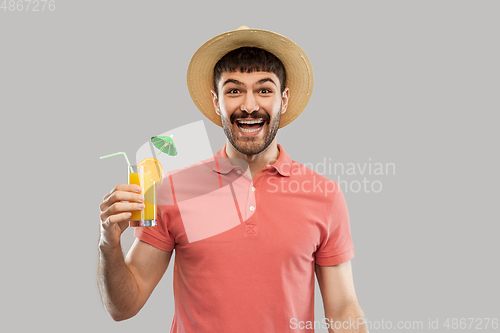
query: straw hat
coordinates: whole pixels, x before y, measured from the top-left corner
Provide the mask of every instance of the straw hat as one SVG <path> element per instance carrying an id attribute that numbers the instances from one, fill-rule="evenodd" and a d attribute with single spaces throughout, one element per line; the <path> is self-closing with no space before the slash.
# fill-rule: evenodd
<path id="1" fill-rule="evenodd" d="M 187 73 L 187 85 L 192 99 L 201 112 L 216 125 L 222 126 L 220 118 L 215 112 L 210 91 L 213 89 L 213 73 L 215 65 L 224 55 L 233 50 L 242 47 L 255 47 L 263 49 L 273 54 L 284 64 L 287 80 L 286 86 L 290 89 L 290 96 L 287 110 L 281 117 L 280 128 L 286 126 L 299 116 L 306 106 L 310 98 L 313 88 L 313 71 L 312 66 L 306 54 L 299 46 L 289 39 L 276 33 L 264 30 L 252 29 L 241 25 L 237 30 L 226 32 L 214 37 L 201 46 L 195 53 L 190 62 Z"/>

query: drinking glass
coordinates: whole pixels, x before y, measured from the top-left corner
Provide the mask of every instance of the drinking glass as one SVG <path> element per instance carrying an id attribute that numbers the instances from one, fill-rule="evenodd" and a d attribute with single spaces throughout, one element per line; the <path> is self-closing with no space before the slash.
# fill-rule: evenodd
<path id="1" fill-rule="evenodd" d="M 157 201 L 157 185 L 152 179 L 150 170 L 148 165 L 131 165 L 128 169 L 128 183 L 138 185 L 142 187 L 141 193 L 144 197 L 145 208 L 141 211 L 133 211 L 129 222 L 130 227 L 153 227 L 157 225 L 156 217 Z"/>

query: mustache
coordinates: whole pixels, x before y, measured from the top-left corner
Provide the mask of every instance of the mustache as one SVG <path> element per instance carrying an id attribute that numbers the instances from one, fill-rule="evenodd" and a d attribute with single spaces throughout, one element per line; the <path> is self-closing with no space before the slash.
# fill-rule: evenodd
<path id="1" fill-rule="evenodd" d="M 235 123 L 236 119 L 243 119 L 247 120 L 256 119 L 263 119 L 266 124 L 269 124 L 271 119 L 268 113 L 267 112 L 263 112 L 257 111 L 250 114 L 246 112 L 242 111 L 237 111 L 239 112 L 235 112 L 230 116 L 230 120 L 231 124 Z"/>

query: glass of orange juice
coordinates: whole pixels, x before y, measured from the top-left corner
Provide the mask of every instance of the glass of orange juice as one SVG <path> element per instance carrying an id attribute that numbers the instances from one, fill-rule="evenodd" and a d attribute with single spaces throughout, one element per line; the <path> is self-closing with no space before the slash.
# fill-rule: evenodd
<path id="1" fill-rule="evenodd" d="M 157 225 L 156 217 L 157 191 L 156 183 L 154 180 L 154 170 L 150 170 L 151 165 L 143 165 L 139 164 L 128 167 L 128 183 L 138 185 L 142 187 L 141 193 L 144 197 L 145 208 L 141 211 L 133 211 L 129 222 L 130 227 L 153 227 Z"/>

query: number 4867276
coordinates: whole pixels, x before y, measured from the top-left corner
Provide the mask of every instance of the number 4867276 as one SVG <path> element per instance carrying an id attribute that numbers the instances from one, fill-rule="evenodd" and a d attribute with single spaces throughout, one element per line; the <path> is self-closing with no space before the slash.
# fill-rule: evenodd
<path id="1" fill-rule="evenodd" d="M 30 11 L 34 12 L 45 11 L 55 11 L 55 0 L 3 0 L 2 4 L 0 5 L 0 9 L 4 11 L 8 11 L 12 12 L 17 11 L 19 12 L 24 11 Z"/>
<path id="2" fill-rule="evenodd" d="M 447 318 L 442 326 L 448 329 L 456 330 L 459 329 L 487 329 L 491 328 L 494 329 L 498 329 L 499 325 L 498 318 Z"/>

